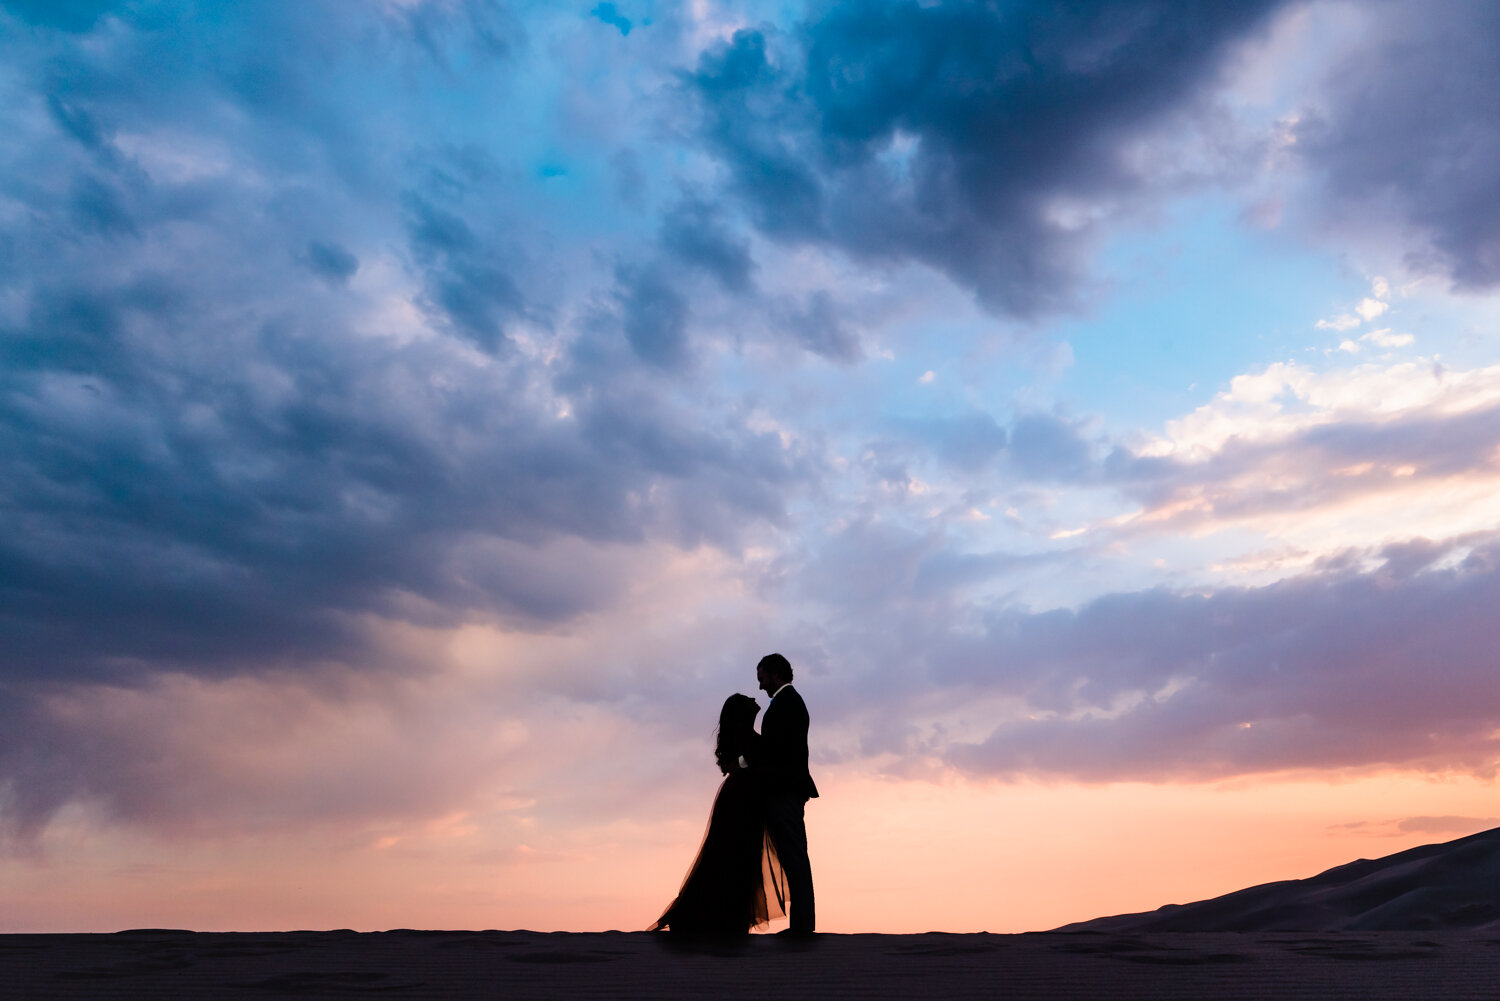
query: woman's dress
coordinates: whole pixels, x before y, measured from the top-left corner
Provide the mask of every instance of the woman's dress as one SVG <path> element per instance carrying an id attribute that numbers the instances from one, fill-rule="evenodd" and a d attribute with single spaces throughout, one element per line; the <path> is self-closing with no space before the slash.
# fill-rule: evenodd
<path id="1" fill-rule="evenodd" d="M 735 770 L 725 778 L 716 795 L 703 842 L 676 898 L 650 929 L 695 933 L 742 934 L 785 914 L 786 880 L 767 833 L 761 794 L 754 776 L 746 770 Z"/>

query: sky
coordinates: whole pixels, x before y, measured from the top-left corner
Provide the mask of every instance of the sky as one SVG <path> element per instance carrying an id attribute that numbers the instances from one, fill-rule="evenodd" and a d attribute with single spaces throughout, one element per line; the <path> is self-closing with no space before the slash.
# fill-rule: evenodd
<path id="1" fill-rule="evenodd" d="M 717 783 L 712 732 L 729 693 L 755 693 L 755 661 L 774 649 L 790 658 L 813 721 L 809 848 L 826 932 L 1020 931 L 1206 897 L 1500 825 L 1500 617 L 1500 6 L 1463 0 L 664 2 L 0 0 L 0 932 L 347 928 L 645 929 L 671 899 L 697 847 Z"/>

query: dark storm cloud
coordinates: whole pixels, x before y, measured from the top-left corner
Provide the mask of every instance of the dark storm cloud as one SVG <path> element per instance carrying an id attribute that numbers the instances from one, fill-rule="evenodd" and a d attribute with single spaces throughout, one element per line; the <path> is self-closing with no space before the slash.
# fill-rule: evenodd
<path id="1" fill-rule="evenodd" d="M 603 23 L 617 28 L 623 36 L 628 36 L 633 26 L 632 21 L 620 13 L 615 4 L 607 1 L 599 3 L 590 11 L 591 16 L 595 17 Z"/>
<path id="2" fill-rule="evenodd" d="M 832 295 L 827 290 L 817 290 L 805 298 L 802 303 L 785 306 L 773 315 L 772 322 L 778 329 L 791 332 L 796 342 L 806 350 L 836 363 L 851 364 L 862 359 L 863 352 L 858 335 Z"/>
<path id="3" fill-rule="evenodd" d="M 802 294 L 761 294 L 754 281 L 757 268 L 748 238 L 736 228 L 722 207 L 688 194 L 664 213 L 653 252 L 642 261 L 622 262 L 615 270 L 623 333 L 639 359 L 665 372 L 680 371 L 690 366 L 693 357 L 692 304 L 727 307 L 731 316 L 754 319 L 753 329 L 737 332 L 737 336 L 787 343 L 832 362 L 846 365 L 859 361 L 863 354 L 858 334 L 842 306 L 829 289 L 818 289 Z"/>
<path id="4" fill-rule="evenodd" d="M 666 269 L 659 267 L 633 268 L 623 267 L 617 270 L 624 336 L 639 359 L 649 365 L 666 370 L 681 369 L 691 360 L 688 336 L 689 305 L 686 298 L 673 281 Z"/>
<path id="5" fill-rule="evenodd" d="M 427 302 L 430 312 L 452 324 L 453 328 L 485 351 L 495 353 L 507 344 L 507 327 L 527 314 L 524 296 L 509 272 L 495 262 L 516 254 L 481 238 L 457 215 L 436 206 L 418 196 L 407 197 L 409 241 L 416 260 L 425 266 L 427 274 Z"/>
<path id="6" fill-rule="evenodd" d="M 817 474 L 815 463 L 732 412 L 701 411 L 687 380 L 665 392 L 662 381 L 691 360 L 685 325 L 693 282 L 739 296 L 754 276 L 746 244 L 713 208 L 689 203 L 643 233 L 654 264 L 676 260 L 677 272 L 621 271 L 624 300 L 602 363 L 577 376 L 554 326 L 569 250 L 536 222 L 528 164 L 511 162 L 506 144 L 477 145 L 443 103 L 462 83 L 503 104 L 523 37 L 498 5 L 475 2 L 396 9 L 319 3 L 223 8 L 123 5 L 118 15 L 26 6 L 37 26 L 0 13 L 0 97 L 10 129 L 0 153 L 0 609 L 0 835 L 33 836 L 66 801 L 92 802 L 113 818 L 165 825 L 262 823 L 262 811 L 373 817 L 450 802 L 489 768 L 474 756 L 491 742 L 446 747 L 486 728 L 447 730 L 435 716 L 413 731 L 400 677 L 435 668 L 376 639 L 390 623 L 442 628 L 478 621 L 517 631 L 553 631 L 615 604 L 638 578 L 641 546 L 740 547 L 747 531 L 786 521 L 786 506 Z M 358 755 L 274 790 L 234 756 L 363 711 L 402 714 L 376 769 Z M 213 713 L 227 712 L 230 734 L 212 733 Z M 348 787 L 349 802 L 324 802 L 328 789 Z M 442 759 L 474 763 L 461 780 Z M 238 711 L 266 710 L 247 730 Z M 636 349 L 647 364 L 618 363 Z"/>
<path id="7" fill-rule="evenodd" d="M 101 16 L 111 9 L 122 5 L 114 0 L 5 0 L 3 7 L 30 24 L 55 28 L 69 32 L 86 32 L 93 27 Z"/>
<path id="8" fill-rule="evenodd" d="M 73 219 L 80 229 L 104 235 L 121 236 L 138 236 L 139 232 L 120 192 L 109 182 L 93 177 L 81 177 L 75 181 L 70 199 Z"/>
<path id="9" fill-rule="evenodd" d="M 719 293 L 742 298 L 753 292 L 754 265 L 747 240 L 729 228 L 717 207 L 689 195 L 664 212 L 654 244 L 643 254 L 619 261 L 614 268 L 614 317 L 595 316 L 596 333 L 608 340 L 616 326 L 638 362 L 663 375 L 680 375 L 692 369 L 694 358 L 691 302 L 706 296 L 705 284 Z M 613 353 L 592 337 L 585 337 L 573 352 L 580 369 L 589 369 L 601 353 Z M 617 360 L 599 372 L 608 378 L 617 372 Z"/>
<path id="10" fill-rule="evenodd" d="M 1500 285 L 1500 189 L 1495 164 L 1500 161 L 1500 65 L 1493 56 L 1500 43 L 1500 10 L 1494 4 L 1441 0 L 1429 3 L 1397 2 L 1372 5 L 1363 12 L 1374 17 L 1371 40 L 1329 74 L 1323 103 L 1306 110 L 1294 129 L 1294 152 L 1324 175 L 1323 206 L 1336 223 L 1362 230 L 1373 219 L 1392 216 L 1412 230 L 1420 243 L 1410 251 L 1408 262 L 1417 272 L 1434 271 L 1448 275 L 1459 289 L 1484 290 Z"/>
<path id="11" fill-rule="evenodd" d="M 358 258 L 350 251 L 339 245 L 314 240 L 308 243 L 301 257 L 302 262 L 315 274 L 336 285 L 345 283 L 357 272 L 359 265 Z"/>
<path id="12" fill-rule="evenodd" d="M 496 0 L 461 0 L 450 4 L 412 4 L 403 11 L 412 38 L 436 63 L 451 71 L 462 66 L 474 52 L 485 58 L 504 58 L 512 56 L 525 42 L 525 33 L 506 5 Z"/>
<path id="13" fill-rule="evenodd" d="M 731 547 L 745 522 L 783 523 L 788 491 L 813 478 L 809 457 L 787 451 L 774 434 L 748 434 L 736 428 L 732 417 L 718 430 L 656 399 L 647 389 L 634 392 L 622 390 L 589 406 L 580 416 L 580 434 L 591 449 L 591 462 L 618 466 L 654 480 L 660 487 L 659 507 L 635 514 L 643 527 L 649 526 L 653 534 L 690 546 L 706 543 Z"/>
<path id="14" fill-rule="evenodd" d="M 1127 163 L 1125 147 L 1168 117 L 1201 99 L 1227 48 L 1257 29 L 1277 2 L 1186 4 L 1148 3 L 1024 4 L 886 2 L 824 7 L 794 38 L 743 29 L 728 43 L 705 54 L 688 81 L 703 111 L 702 135 L 729 169 L 731 188 L 762 232 L 779 240 L 822 242 L 864 259 L 925 262 L 972 289 L 988 307 L 1022 317 L 1071 306 L 1083 282 L 1083 254 L 1093 235 L 1093 218 L 1118 213 L 1124 200 L 1150 195 L 1153 182 Z"/>
<path id="15" fill-rule="evenodd" d="M 8 40 L 10 103 L 29 132 L 7 143 L 4 193 L 27 210 L 10 217 L 0 277 L 8 296 L 0 327 L 0 504 L 7 530 L 0 539 L 0 660 L 9 679 L 134 679 L 159 668 L 204 673 L 367 657 L 359 618 L 370 614 L 440 623 L 489 616 L 522 628 L 547 628 L 610 601 L 629 571 L 590 563 L 587 546 L 655 540 L 734 547 L 747 525 L 782 519 L 784 498 L 810 471 L 776 439 L 643 392 L 625 372 L 601 372 L 576 403 L 553 396 L 555 371 L 511 350 L 517 323 L 546 338 L 550 305 L 538 298 L 539 240 L 523 248 L 518 172 L 472 146 L 404 136 L 350 107 L 343 76 L 358 77 L 362 41 L 380 38 L 381 65 L 430 72 L 429 47 L 450 55 L 470 43 L 495 67 L 505 54 L 490 36 L 506 23 L 487 3 L 427 7 L 419 23 L 333 4 L 312 13 L 262 8 L 201 21 L 190 9 L 162 8 L 151 23 L 100 18 L 90 47 L 48 32 Z M 633 275 L 625 310 L 629 342 L 656 366 L 683 363 L 685 302 L 669 282 Z M 744 250 L 707 209 L 688 208 L 663 224 L 669 241 L 731 287 L 751 274 Z M 429 328 L 416 334 L 363 283 L 372 262 L 428 312 Z M 383 96 L 398 115 L 414 81 L 397 77 Z M 560 566 L 548 548 L 561 538 L 584 544 Z M 492 356 L 477 365 L 467 344 Z"/>
<path id="16" fill-rule="evenodd" d="M 1086 780 L 1204 778 L 1290 769 L 1385 766 L 1469 769 L 1492 774 L 1500 757 L 1500 682 L 1490 664 L 1497 637 L 1492 608 L 1500 596 L 1500 545 L 1491 536 L 1438 544 L 1419 540 L 1373 553 L 1379 569 L 1323 569 L 1261 588 L 1230 589 L 1199 595 L 1162 590 L 1105 596 L 1074 611 L 996 613 L 968 652 L 935 671 L 937 681 L 1023 697 L 1038 711 L 1032 718 L 1003 723 L 980 743 L 954 745 L 948 755 L 959 768 L 995 775 L 1049 774 Z"/>
<path id="17" fill-rule="evenodd" d="M 669 408 L 641 403 L 626 411 L 591 405 L 567 422 L 505 400 L 524 396 L 520 371 L 504 381 L 470 374 L 441 346 L 393 351 L 351 341 L 312 340 L 296 325 L 263 329 L 229 361 L 220 352 L 210 369 L 161 361 L 147 369 L 119 343 L 139 310 L 75 294 L 43 312 L 14 344 L 39 364 L 10 378 L 0 401 L 9 476 L 2 496 L 13 532 L 3 543 L 7 670 L 33 676 L 130 667 L 134 658 L 212 669 L 293 653 L 310 657 L 357 653 L 339 616 L 369 611 L 400 615 L 402 594 L 421 595 L 454 621 L 469 611 L 557 621 L 594 606 L 606 594 L 581 565 L 571 588 L 511 551 L 512 574 L 455 574 L 450 560 L 480 536 L 538 545 L 559 533 L 600 542 L 640 540 L 650 533 L 730 545 L 743 522 L 780 518 L 779 490 L 796 478 L 778 441 L 725 429 L 697 428 Z M 201 330 L 202 318 L 181 306 L 173 321 Z M 448 384 L 437 393 L 413 373 L 441 374 Z M 655 487 L 671 512 L 641 501 Z"/>
<path id="18" fill-rule="evenodd" d="M 701 269 L 718 281 L 727 291 L 740 293 L 750 291 L 754 267 L 747 240 L 733 233 L 709 204 L 695 200 L 688 200 L 671 210 L 663 219 L 661 241 L 664 247 L 682 263 Z"/>

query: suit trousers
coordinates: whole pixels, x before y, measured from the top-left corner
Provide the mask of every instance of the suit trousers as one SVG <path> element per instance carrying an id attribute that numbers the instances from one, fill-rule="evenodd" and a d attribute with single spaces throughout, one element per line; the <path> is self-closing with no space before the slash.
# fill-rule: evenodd
<path id="1" fill-rule="evenodd" d="M 786 874 L 790 899 L 790 929 L 799 932 L 811 932 L 815 930 L 815 904 L 805 825 L 805 800 L 798 798 L 780 798 L 770 800 L 767 805 L 767 828 L 781 864 Z"/>

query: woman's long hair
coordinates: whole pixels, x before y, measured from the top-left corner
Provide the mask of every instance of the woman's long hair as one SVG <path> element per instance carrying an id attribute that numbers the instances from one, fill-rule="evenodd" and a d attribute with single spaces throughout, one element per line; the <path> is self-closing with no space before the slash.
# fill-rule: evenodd
<path id="1" fill-rule="evenodd" d="M 715 756 L 718 766 L 725 775 L 738 767 L 738 759 L 745 751 L 754 738 L 754 721 L 760 707 L 754 698 L 741 694 L 734 694 L 727 699 L 722 707 L 716 737 Z"/>

